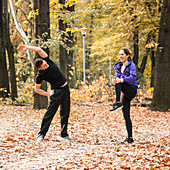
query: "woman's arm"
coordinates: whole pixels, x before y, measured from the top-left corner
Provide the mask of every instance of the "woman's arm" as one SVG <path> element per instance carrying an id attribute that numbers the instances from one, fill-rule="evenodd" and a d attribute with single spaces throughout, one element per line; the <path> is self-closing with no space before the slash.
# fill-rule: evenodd
<path id="1" fill-rule="evenodd" d="M 31 50 L 32 51 L 36 52 L 43 58 L 44 58 L 48 57 L 47 53 L 40 48 L 41 47 L 29 46 L 21 45 L 17 48 L 20 49 L 21 49 L 21 51 Z"/>
<path id="2" fill-rule="evenodd" d="M 136 67 L 134 67 L 136 66 L 132 67 L 130 71 L 130 75 L 129 76 L 123 75 L 122 75 L 121 79 L 122 78 L 124 82 L 128 83 L 132 83 L 136 81 Z"/>

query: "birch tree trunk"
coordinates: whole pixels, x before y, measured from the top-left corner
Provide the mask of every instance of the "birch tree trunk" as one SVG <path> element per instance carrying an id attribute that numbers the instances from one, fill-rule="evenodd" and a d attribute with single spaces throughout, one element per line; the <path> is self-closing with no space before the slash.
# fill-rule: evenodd
<path id="1" fill-rule="evenodd" d="M 12 14 L 16 27 L 16 28 L 19 32 L 23 39 L 25 45 L 28 45 L 29 44 L 29 40 L 26 35 L 21 26 L 18 20 L 18 19 L 15 8 L 13 1 L 14 0 L 9 0 L 10 5 Z M 33 59 L 31 52 L 28 50 L 27 49 L 27 54 L 33 68 L 34 68 Z"/>

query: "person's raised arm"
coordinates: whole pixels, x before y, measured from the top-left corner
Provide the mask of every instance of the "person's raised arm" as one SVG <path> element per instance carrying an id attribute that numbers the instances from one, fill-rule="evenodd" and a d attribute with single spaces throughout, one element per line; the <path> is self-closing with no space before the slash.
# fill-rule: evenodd
<path id="1" fill-rule="evenodd" d="M 21 45 L 17 48 L 20 49 L 22 51 L 30 50 L 36 52 L 43 58 L 44 58 L 48 57 L 47 53 L 40 48 L 41 47 L 29 46 Z"/>

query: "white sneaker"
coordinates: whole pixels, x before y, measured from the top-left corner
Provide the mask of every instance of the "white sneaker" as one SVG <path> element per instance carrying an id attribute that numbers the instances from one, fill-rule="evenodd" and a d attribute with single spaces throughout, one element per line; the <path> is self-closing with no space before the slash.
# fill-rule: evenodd
<path id="1" fill-rule="evenodd" d="M 65 137 L 61 137 L 64 139 L 68 139 L 66 140 L 72 141 L 73 139 L 71 137 L 67 136 Z"/>
<path id="2" fill-rule="evenodd" d="M 43 142 L 44 140 L 44 135 L 40 134 L 39 134 L 37 138 L 37 142 Z"/>

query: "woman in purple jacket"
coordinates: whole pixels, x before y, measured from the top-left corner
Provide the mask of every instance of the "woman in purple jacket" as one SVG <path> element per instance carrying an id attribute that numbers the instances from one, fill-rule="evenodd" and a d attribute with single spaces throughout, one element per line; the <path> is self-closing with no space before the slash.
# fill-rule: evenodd
<path id="1" fill-rule="evenodd" d="M 138 85 L 136 79 L 136 69 L 135 65 L 131 60 L 130 53 L 128 49 L 123 49 L 119 51 L 120 61 L 122 61 L 114 65 L 115 73 L 115 77 L 112 81 L 112 85 L 115 85 L 116 97 L 116 101 L 113 105 L 113 107 L 109 110 L 112 111 L 113 111 L 117 109 L 122 108 L 123 113 L 126 124 L 127 131 L 128 133 L 128 137 L 122 142 L 120 143 L 124 143 L 126 142 L 131 143 L 133 142 L 132 131 L 132 123 L 130 117 L 130 103 L 132 99 L 136 96 Z"/>

